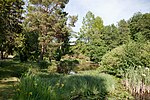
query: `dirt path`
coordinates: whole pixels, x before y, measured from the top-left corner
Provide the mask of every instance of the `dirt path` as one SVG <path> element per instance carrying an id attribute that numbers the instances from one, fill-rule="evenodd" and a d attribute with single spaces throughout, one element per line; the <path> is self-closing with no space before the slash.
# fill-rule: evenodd
<path id="1" fill-rule="evenodd" d="M 12 98 L 14 94 L 14 90 L 13 87 L 17 82 L 18 84 L 19 79 L 15 77 L 8 77 L 10 78 L 5 78 L 0 80 L 0 100 L 14 100 Z"/>

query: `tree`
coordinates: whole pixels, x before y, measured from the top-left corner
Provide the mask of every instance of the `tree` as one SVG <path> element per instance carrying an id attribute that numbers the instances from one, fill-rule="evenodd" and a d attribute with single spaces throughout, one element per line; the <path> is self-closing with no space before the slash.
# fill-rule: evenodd
<path id="1" fill-rule="evenodd" d="M 80 29 L 79 36 L 79 40 L 85 43 L 90 43 L 91 37 L 91 36 L 93 33 L 93 26 L 95 18 L 94 14 L 93 13 L 89 11 L 89 13 L 88 11 L 86 15 L 84 19 L 83 17 L 83 21 L 82 24 L 83 24 L 81 28 Z"/>
<path id="2" fill-rule="evenodd" d="M 21 26 L 23 18 L 22 15 L 24 11 L 23 8 L 24 3 L 23 0 L 1 0 L 0 3 L 0 45 L 1 57 L 3 60 L 3 54 L 4 52 L 9 54 L 10 53 L 12 54 L 13 53 L 13 49 L 15 46 L 14 42 L 16 35 L 16 33 L 21 33 L 22 29 L 22 24 Z"/>
<path id="3" fill-rule="evenodd" d="M 130 39 L 130 30 L 128 22 L 127 22 L 123 19 L 124 20 L 120 20 L 118 23 L 118 27 L 119 37 L 119 42 L 118 40 L 119 44 L 120 45 L 124 44 L 129 43 Z"/>
<path id="4" fill-rule="evenodd" d="M 102 34 L 102 39 L 107 47 L 108 49 L 109 50 L 110 50 L 118 46 L 119 44 L 120 39 L 119 36 L 118 29 L 113 23 L 112 25 L 106 26 L 104 27 L 102 32 L 103 36 Z"/>
<path id="5" fill-rule="evenodd" d="M 150 13 L 143 14 L 139 12 L 140 13 L 136 13 L 132 18 L 131 17 L 129 21 L 131 34 L 131 38 L 135 41 L 141 42 L 141 41 L 145 42 L 143 41 L 149 41 L 150 39 Z"/>
<path id="6" fill-rule="evenodd" d="M 29 9 L 28 12 L 26 20 L 26 26 L 27 24 L 30 28 L 30 31 L 36 31 L 39 35 L 38 41 L 39 39 L 40 56 L 39 61 L 43 60 L 43 57 L 49 55 L 47 56 L 52 57 L 54 53 L 54 56 L 55 60 L 59 61 L 60 60 L 62 55 L 64 55 L 67 51 L 67 46 L 70 44 L 68 44 L 71 28 L 69 27 L 74 26 L 74 22 L 78 20 L 77 19 L 76 16 L 72 17 L 68 16 L 68 12 L 67 14 L 63 9 L 65 8 L 65 5 L 70 1 L 68 0 L 47 0 L 43 1 L 35 0 L 30 0 L 31 4 L 28 9 Z M 69 21 L 72 22 L 67 25 L 67 23 L 68 19 L 74 19 Z"/>
<path id="7" fill-rule="evenodd" d="M 84 19 L 83 17 L 83 22 L 82 22 L 83 24 L 80 30 L 79 35 L 77 42 L 78 50 L 82 53 L 91 58 L 90 59 L 90 60 L 95 62 L 99 62 L 102 56 L 105 51 L 104 42 L 101 38 L 102 36 L 102 30 L 104 26 L 103 23 L 102 19 L 99 17 L 95 17 L 93 13 L 89 11 L 86 15 Z"/>

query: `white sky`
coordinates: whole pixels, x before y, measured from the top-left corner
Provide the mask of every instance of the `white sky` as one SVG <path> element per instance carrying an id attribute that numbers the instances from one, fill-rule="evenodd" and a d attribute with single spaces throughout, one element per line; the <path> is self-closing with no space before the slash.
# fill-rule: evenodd
<path id="1" fill-rule="evenodd" d="M 103 19 L 104 25 L 109 25 L 113 23 L 116 24 L 119 20 L 123 19 L 127 20 L 131 17 L 132 17 L 134 13 L 139 12 L 145 13 L 148 12 L 150 13 L 150 0 L 70 0 L 66 7 L 65 11 L 66 11 L 71 15 L 78 15 L 78 22 L 76 24 L 76 28 L 75 26 L 74 31 L 78 31 L 82 24 L 83 17 L 85 17 L 85 16 L 88 11 L 91 11 L 95 16 L 99 16 Z"/>

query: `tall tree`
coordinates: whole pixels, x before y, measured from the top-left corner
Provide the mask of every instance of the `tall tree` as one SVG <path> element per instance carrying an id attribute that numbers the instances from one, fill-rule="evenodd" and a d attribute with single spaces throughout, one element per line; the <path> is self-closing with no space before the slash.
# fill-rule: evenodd
<path id="1" fill-rule="evenodd" d="M 102 40 L 104 40 L 105 44 L 108 48 L 108 50 L 110 50 L 118 46 L 119 44 L 119 40 L 120 42 L 119 37 L 118 29 L 113 23 L 112 25 L 106 26 L 104 27 L 102 32 L 103 36 L 102 34 Z"/>
<path id="2" fill-rule="evenodd" d="M 127 22 L 123 19 L 124 20 L 120 20 L 118 23 L 118 27 L 119 37 L 119 42 L 118 40 L 119 44 L 120 45 L 125 44 L 129 42 L 131 37 L 130 34 L 131 36 L 130 31 L 130 30 L 128 22 Z"/>
<path id="3" fill-rule="evenodd" d="M 95 18 L 94 14 L 90 11 L 89 12 L 88 11 L 86 15 L 84 19 L 83 17 L 83 21 L 82 24 L 83 24 L 81 28 L 80 29 L 79 35 L 79 39 L 85 43 L 90 43 L 91 37 L 91 36 L 93 33 L 93 26 Z"/>
<path id="4" fill-rule="evenodd" d="M 23 0 L 0 0 L 0 44 L 1 58 L 3 58 L 3 52 L 8 53 L 13 53 L 14 44 L 14 40 L 16 36 L 15 32 L 16 33 L 21 33 L 22 29 L 22 24 L 21 26 L 23 18 L 22 15 L 24 11 L 23 8 L 24 3 Z"/>
<path id="5" fill-rule="evenodd" d="M 46 0 L 42 1 L 36 0 L 30 0 L 31 5 L 29 6 L 29 10 L 27 16 L 26 23 L 30 28 L 31 31 L 37 31 L 38 34 L 39 32 L 39 38 L 38 38 L 41 51 L 40 52 L 40 56 L 39 61 L 43 60 L 44 53 L 45 54 L 52 55 L 54 48 L 56 52 L 54 58 L 59 61 L 60 60 L 62 55 L 66 52 L 66 46 L 68 46 L 68 38 L 70 35 L 70 29 L 69 25 L 72 26 L 74 26 L 74 22 L 77 20 L 71 20 L 71 24 L 67 25 L 67 21 L 69 17 L 67 12 L 64 11 L 65 5 L 70 1 L 68 0 Z"/>
<path id="6" fill-rule="evenodd" d="M 78 45 L 77 43 L 78 49 L 79 51 L 89 57 L 90 57 L 91 62 L 92 61 L 99 62 L 105 50 L 104 49 L 104 43 L 102 39 L 101 40 L 102 34 L 103 33 L 101 33 L 104 26 L 103 23 L 102 19 L 99 17 L 95 17 L 93 13 L 89 11 L 86 15 L 84 19 L 83 17 L 83 22 L 82 22 L 83 24 L 80 30 L 78 40 L 77 39 Z"/>

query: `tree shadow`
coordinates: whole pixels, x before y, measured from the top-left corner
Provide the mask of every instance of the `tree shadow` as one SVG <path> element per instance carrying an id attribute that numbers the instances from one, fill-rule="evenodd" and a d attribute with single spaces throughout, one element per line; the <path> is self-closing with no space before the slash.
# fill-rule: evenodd
<path id="1" fill-rule="evenodd" d="M 0 80 L 0 100 L 11 100 L 14 95 L 14 90 L 13 85 L 17 84 L 19 82 L 15 79 L 17 78 L 10 78 L 6 79 Z"/>
<path id="2" fill-rule="evenodd" d="M 10 60 L 0 60 L 0 80 L 1 78 L 12 77 L 21 77 L 22 74 L 28 70 L 29 69 L 25 66 L 24 65 L 24 64 L 19 63 L 21 62 Z"/>

